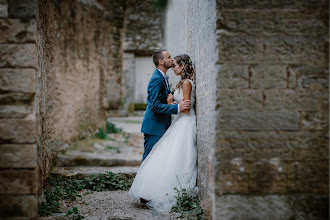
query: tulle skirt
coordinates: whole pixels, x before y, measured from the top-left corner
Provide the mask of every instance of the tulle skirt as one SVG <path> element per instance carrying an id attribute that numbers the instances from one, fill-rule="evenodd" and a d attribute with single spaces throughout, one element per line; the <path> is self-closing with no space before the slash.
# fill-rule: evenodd
<path id="1" fill-rule="evenodd" d="M 182 188 L 191 189 L 196 187 L 197 167 L 196 161 L 197 157 L 196 140 L 196 117 L 194 112 L 192 109 L 189 114 L 181 113 L 176 115 L 171 125 L 163 136 L 154 146 L 152 150 L 141 165 L 128 194 L 136 199 L 142 198 L 151 202 L 146 203 L 148 207 L 156 210 L 162 213 L 169 213 L 171 209 L 176 203 L 176 192 L 174 188 L 180 189 Z"/>

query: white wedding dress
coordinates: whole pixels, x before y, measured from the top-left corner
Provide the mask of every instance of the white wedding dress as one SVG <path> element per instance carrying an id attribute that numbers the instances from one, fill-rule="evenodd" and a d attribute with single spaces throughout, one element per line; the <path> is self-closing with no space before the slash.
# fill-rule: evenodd
<path id="1" fill-rule="evenodd" d="M 196 187 L 197 169 L 196 161 L 197 157 L 196 140 L 196 116 L 193 107 L 195 103 L 195 86 L 193 81 L 189 80 L 192 84 L 191 99 L 191 105 L 192 107 L 189 113 L 181 113 L 177 114 L 171 124 L 171 125 L 163 136 L 154 146 L 152 150 L 143 162 L 140 167 L 128 194 L 136 199 L 142 198 L 149 201 L 147 204 L 148 207 L 156 210 L 162 213 L 169 213 L 176 202 L 175 194 L 176 195 L 175 187 L 179 189 L 181 188 L 192 189 Z M 178 104 L 183 98 L 182 89 L 177 89 L 174 93 L 174 99 Z"/>

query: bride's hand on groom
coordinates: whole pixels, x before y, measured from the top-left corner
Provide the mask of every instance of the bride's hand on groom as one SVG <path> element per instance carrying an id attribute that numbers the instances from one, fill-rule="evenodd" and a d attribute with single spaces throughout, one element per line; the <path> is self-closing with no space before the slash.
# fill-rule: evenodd
<path id="1" fill-rule="evenodd" d="M 169 94 L 167 98 L 167 103 L 169 104 L 173 104 L 174 98 L 172 94 Z"/>
<path id="2" fill-rule="evenodd" d="M 179 104 L 180 112 L 184 112 L 186 110 L 190 110 L 191 106 L 191 101 L 189 100 L 185 100 L 183 99 Z"/>

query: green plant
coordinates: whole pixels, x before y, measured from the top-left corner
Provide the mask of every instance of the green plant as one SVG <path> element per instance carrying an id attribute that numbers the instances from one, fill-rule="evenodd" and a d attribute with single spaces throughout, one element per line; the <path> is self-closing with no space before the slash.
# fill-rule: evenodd
<path id="1" fill-rule="evenodd" d="M 131 186 L 132 182 L 127 180 L 128 179 L 120 175 L 112 173 L 113 172 L 106 172 L 106 174 L 102 174 L 94 175 L 87 179 L 85 179 L 86 181 L 85 189 L 89 189 L 95 191 L 100 191 L 111 190 L 109 191 L 118 190 L 127 190 Z"/>
<path id="2" fill-rule="evenodd" d="M 109 133 L 121 133 L 122 131 L 122 129 L 120 128 L 118 128 L 115 126 L 116 125 L 108 121 L 106 121 L 106 132 Z"/>
<path id="3" fill-rule="evenodd" d="M 96 131 L 95 137 L 101 139 L 107 139 L 107 132 L 103 129 L 105 128 L 99 127 L 97 133 Z"/>
<path id="4" fill-rule="evenodd" d="M 197 188 L 191 189 L 187 189 L 183 188 L 179 189 L 174 187 L 174 191 L 175 190 L 177 195 L 175 196 L 176 200 L 176 204 L 172 207 L 173 211 L 179 212 L 181 214 L 181 218 L 191 219 L 195 219 L 202 220 L 206 219 L 206 210 L 204 210 L 201 206 L 198 196 L 198 192 Z"/>
<path id="5" fill-rule="evenodd" d="M 100 174 L 94 175 L 83 180 L 78 180 L 55 177 L 50 177 L 48 180 L 48 185 L 44 190 L 45 200 L 39 207 L 39 216 L 45 216 L 49 215 L 55 212 L 60 212 L 60 200 L 67 200 L 74 201 L 77 197 L 81 197 L 80 192 L 84 189 L 95 191 L 103 191 L 110 190 L 108 191 L 119 190 L 127 190 L 131 186 L 132 182 L 127 179 L 119 174 L 115 174 L 111 172 L 107 172 L 104 174 Z"/>
<path id="6" fill-rule="evenodd" d="M 60 206 L 59 199 L 60 201 L 61 197 L 60 187 L 48 187 L 48 188 L 44 190 L 45 201 L 40 204 L 38 211 L 40 216 L 46 216 L 54 212 L 60 212 L 59 208 Z"/>
<path id="7" fill-rule="evenodd" d="M 44 193 L 45 197 L 45 201 L 41 203 L 41 205 L 39 208 L 39 212 L 40 216 L 46 216 L 54 212 L 60 212 L 59 207 L 60 207 L 59 202 L 60 200 L 67 199 L 73 201 L 77 198 L 75 197 L 80 197 L 82 196 L 78 193 L 83 189 L 84 189 L 84 182 L 81 180 L 76 180 L 64 179 L 56 177 L 57 178 L 49 178 L 48 182 L 48 186 L 45 188 Z"/>
<path id="8" fill-rule="evenodd" d="M 67 216 L 72 217 L 73 220 L 79 220 L 84 218 L 84 216 L 80 215 L 79 211 L 77 207 L 74 207 L 66 213 Z"/>

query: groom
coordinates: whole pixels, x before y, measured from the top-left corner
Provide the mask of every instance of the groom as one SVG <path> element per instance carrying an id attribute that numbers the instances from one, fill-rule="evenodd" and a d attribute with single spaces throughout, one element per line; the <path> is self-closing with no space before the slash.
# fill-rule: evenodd
<path id="1" fill-rule="evenodd" d="M 164 134 L 170 125 L 171 123 L 171 114 L 176 114 L 181 111 L 183 111 L 190 108 L 190 100 L 183 100 L 178 104 L 173 105 L 171 104 L 167 104 L 167 97 L 171 92 L 169 86 L 168 77 L 166 73 L 170 67 L 171 68 L 173 63 L 173 59 L 167 50 L 159 50 L 154 52 L 152 57 L 155 65 L 156 69 L 151 78 L 148 85 L 147 107 L 142 125 L 141 133 L 144 133 L 144 152 L 142 161 L 146 158 L 152 149 L 155 144 Z"/>

